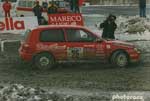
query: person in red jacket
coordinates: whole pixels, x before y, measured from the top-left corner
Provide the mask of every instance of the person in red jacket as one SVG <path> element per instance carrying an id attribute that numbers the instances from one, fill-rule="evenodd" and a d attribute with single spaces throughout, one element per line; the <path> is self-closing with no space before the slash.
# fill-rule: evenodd
<path id="1" fill-rule="evenodd" d="M 3 3 L 3 8 L 5 15 L 5 17 L 10 17 L 10 11 L 12 7 L 11 6 L 11 2 L 10 4 L 8 0 L 4 0 L 6 1 Z"/>
<path id="2" fill-rule="evenodd" d="M 81 8 L 83 4 L 84 0 L 76 0 L 76 8 L 75 6 L 76 11 L 74 12 L 81 13 Z"/>

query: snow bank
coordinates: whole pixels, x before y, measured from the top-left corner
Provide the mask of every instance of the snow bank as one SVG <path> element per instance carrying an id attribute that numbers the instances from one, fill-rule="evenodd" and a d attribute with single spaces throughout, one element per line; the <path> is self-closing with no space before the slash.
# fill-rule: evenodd
<path id="1" fill-rule="evenodd" d="M 117 27 L 115 34 L 116 32 L 116 36 L 118 39 L 125 40 L 150 40 L 150 18 L 142 18 L 137 16 L 133 16 L 127 17 L 126 17 L 121 16 L 117 17 L 116 21 L 118 28 Z"/>
<path id="2" fill-rule="evenodd" d="M 136 16 L 129 17 L 125 17 L 119 16 L 116 21 L 116 22 L 118 26 L 117 31 L 116 29 L 116 33 L 120 33 L 133 34 L 137 34 L 138 33 L 143 34 L 147 32 L 150 32 L 150 19 L 148 18 L 143 18 Z"/>
<path id="3" fill-rule="evenodd" d="M 109 100 L 109 96 L 106 96 L 106 97 L 102 95 L 102 96 L 95 94 L 95 93 L 91 95 L 92 94 L 85 93 L 88 95 L 81 95 L 77 94 L 77 95 L 75 94 L 71 95 L 59 93 L 57 91 L 57 93 L 52 90 L 45 90 L 38 87 L 37 88 L 27 87 L 24 86 L 20 84 L 12 84 L 8 86 L 4 85 L 6 86 L 0 86 L 0 101 L 94 101 Z"/>
<path id="4" fill-rule="evenodd" d="M 38 88 L 24 87 L 23 85 L 17 84 L 12 84 L 14 85 L 6 86 L 0 86 L 0 101 L 72 101 L 71 99 L 73 98 L 70 96 L 61 96 L 57 94 L 54 92 L 49 92 L 44 90 L 40 88 Z"/>

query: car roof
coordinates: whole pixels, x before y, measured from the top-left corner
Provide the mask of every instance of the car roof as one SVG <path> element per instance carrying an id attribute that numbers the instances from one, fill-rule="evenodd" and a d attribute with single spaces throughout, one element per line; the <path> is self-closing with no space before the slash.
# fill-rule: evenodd
<path id="1" fill-rule="evenodd" d="M 85 28 L 85 27 L 78 25 L 41 25 L 35 28 L 36 29 L 42 29 L 55 28 Z"/>

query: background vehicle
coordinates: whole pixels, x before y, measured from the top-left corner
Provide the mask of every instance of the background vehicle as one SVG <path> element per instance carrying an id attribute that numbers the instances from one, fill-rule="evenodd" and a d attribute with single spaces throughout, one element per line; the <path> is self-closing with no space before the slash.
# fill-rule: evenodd
<path id="1" fill-rule="evenodd" d="M 64 26 L 60 25 L 55 25 L 51 26 L 42 26 L 38 27 L 33 30 L 28 30 L 26 33 L 26 37 L 19 50 L 20 55 L 23 60 L 29 61 L 34 63 L 38 68 L 43 69 L 51 67 L 56 63 L 60 61 L 63 62 L 80 62 L 78 61 L 88 62 L 92 61 L 97 62 L 110 63 L 115 66 L 121 67 L 125 67 L 126 66 L 131 62 L 138 62 L 140 57 L 140 53 L 132 44 L 116 40 L 108 40 L 102 39 L 92 32 L 87 29 L 87 28 L 79 26 L 74 26 L 68 25 Z"/>

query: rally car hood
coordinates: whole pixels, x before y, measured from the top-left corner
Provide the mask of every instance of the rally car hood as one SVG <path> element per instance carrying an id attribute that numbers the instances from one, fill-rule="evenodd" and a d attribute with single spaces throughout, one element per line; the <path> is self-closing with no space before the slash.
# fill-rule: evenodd
<path id="1" fill-rule="evenodd" d="M 106 42 L 111 44 L 121 46 L 119 45 L 129 47 L 133 47 L 135 46 L 131 43 L 123 41 L 115 40 L 106 40 L 108 41 Z"/>

